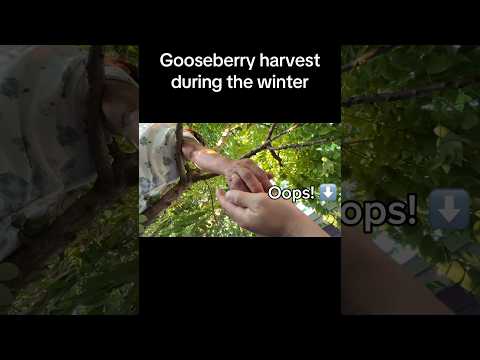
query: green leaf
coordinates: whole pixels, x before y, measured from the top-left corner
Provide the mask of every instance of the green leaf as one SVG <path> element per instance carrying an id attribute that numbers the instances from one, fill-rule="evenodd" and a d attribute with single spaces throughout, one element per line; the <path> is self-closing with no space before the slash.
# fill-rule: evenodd
<path id="1" fill-rule="evenodd" d="M 473 99 L 462 91 L 459 91 L 459 93 L 455 102 L 455 109 L 458 111 L 463 112 L 464 109 L 466 104 L 472 101 Z"/>
<path id="2" fill-rule="evenodd" d="M 465 113 L 465 116 L 463 120 L 461 125 L 462 129 L 467 130 L 469 130 L 475 127 L 476 127 L 479 122 L 479 118 L 477 114 L 475 112 L 471 111 Z"/>
<path id="3" fill-rule="evenodd" d="M 432 74 L 438 74 L 445 71 L 450 67 L 451 63 L 450 57 L 446 55 L 442 54 L 440 54 L 430 53 L 425 59 L 427 73 Z"/>
<path id="4" fill-rule="evenodd" d="M 454 164 L 461 165 L 463 158 L 463 145 L 461 141 L 455 140 L 451 140 L 447 138 L 443 138 L 439 145 L 439 162 L 441 165 L 446 164 Z"/>

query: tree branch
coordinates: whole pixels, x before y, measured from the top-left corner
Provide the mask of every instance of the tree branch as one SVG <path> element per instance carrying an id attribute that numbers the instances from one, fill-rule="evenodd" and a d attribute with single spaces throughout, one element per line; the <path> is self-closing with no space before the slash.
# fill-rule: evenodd
<path id="1" fill-rule="evenodd" d="M 208 188 L 209 193 L 211 202 L 212 209 L 212 213 L 216 224 L 218 224 L 218 220 L 215 211 L 214 200 L 214 196 L 211 188 L 208 182 L 205 182 L 205 183 Z"/>
<path id="2" fill-rule="evenodd" d="M 176 160 L 177 168 L 180 178 L 180 182 L 181 184 L 185 184 L 187 182 L 187 178 L 185 169 L 185 165 L 183 159 L 182 147 L 183 145 L 183 123 L 177 123 L 176 130 Z"/>
<path id="3" fill-rule="evenodd" d="M 103 46 L 100 45 L 96 46 L 92 46 L 89 53 L 87 68 L 89 87 L 89 92 L 87 102 L 87 117 L 86 121 L 88 132 L 89 144 L 94 156 L 98 177 L 98 184 L 104 190 L 110 190 L 111 186 L 114 182 L 114 178 L 109 151 L 103 127 L 104 117 L 102 106 L 105 84 L 104 53 Z"/>
<path id="4" fill-rule="evenodd" d="M 269 142 L 273 134 L 273 132 L 275 128 L 278 124 L 279 123 L 273 123 L 269 130 L 269 132 L 265 141 L 265 142 Z"/>
<path id="5" fill-rule="evenodd" d="M 363 143 L 375 141 L 375 139 L 364 139 L 362 140 L 356 140 L 348 142 L 342 142 L 342 146 L 346 146 L 353 145 L 361 143 Z"/>
<path id="6" fill-rule="evenodd" d="M 305 123 L 296 123 L 288 129 L 281 133 L 275 136 L 270 139 L 270 142 L 272 142 L 285 135 L 293 131 L 294 130 L 299 128 L 307 124 Z"/>
<path id="7" fill-rule="evenodd" d="M 460 79 L 436 83 L 422 88 L 392 92 L 387 92 L 373 95 L 359 96 L 354 96 L 342 101 L 341 106 L 344 107 L 349 107 L 361 104 L 373 104 L 396 101 L 428 96 L 435 92 L 447 89 L 459 89 L 473 84 L 480 83 L 480 76 L 467 79 Z"/>
<path id="8" fill-rule="evenodd" d="M 191 186 L 191 181 L 186 183 L 179 183 L 171 189 L 156 203 L 145 211 L 142 215 L 146 216 L 147 220 L 144 225 L 146 227 L 152 224 L 158 216 L 160 214 L 169 207 L 180 197 L 183 192 Z"/>
<path id="9" fill-rule="evenodd" d="M 388 45 L 390 46 L 382 46 L 366 53 L 350 63 L 342 66 L 341 71 L 342 73 L 354 69 L 354 68 L 364 64 L 376 57 L 380 55 L 384 54 L 392 50 L 398 46 L 392 46 Z"/>
<path id="10" fill-rule="evenodd" d="M 293 126 L 279 134 L 273 137 L 268 141 L 264 142 L 263 144 L 242 156 L 240 159 L 245 159 L 250 158 L 260 152 L 268 148 L 268 147 L 272 142 L 285 135 L 302 126 L 306 124 L 304 124 L 298 123 L 293 125 Z"/>
<path id="11" fill-rule="evenodd" d="M 282 159 L 281 158 L 274 150 L 270 150 L 270 153 L 274 159 L 278 162 L 280 167 L 283 167 Z"/>
<path id="12" fill-rule="evenodd" d="M 332 141 L 334 139 L 329 138 L 328 139 L 324 139 L 310 142 L 306 143 L 296 144 L 289 144 L 274 148 L 275 147 L 267 147 L 268 150 L 272 151 L 276 151 L 288 149 L 295 149 L 317 145 Z"/>

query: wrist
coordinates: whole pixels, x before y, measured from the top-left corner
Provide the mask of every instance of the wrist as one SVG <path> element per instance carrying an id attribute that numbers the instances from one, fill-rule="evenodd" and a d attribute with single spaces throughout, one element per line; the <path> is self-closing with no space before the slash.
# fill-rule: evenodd
<path id="1" fill-rule="evenodd" d="M 235 162 L 235 160 L 233 160 L 226 158 L 222 156 L 221 159 L 220 174 L 226 177 L 230 174 L 230 169 L 234 166 Z"/>
<path id="2" fill-rule="evenodd" d="M 286 236 L 295 237 L 293 236 L 308 237 L 330 237 L 324 230 L 320 228 L 320 226 L 313 221 L 306 215 L 299 211 L 298 210 L 298 215 L 293 219 L 287 227 Z"/>
<path id="3" fill-rule="evenodd" d="M 295 216 L 292 216 L 288 222 L 287 222 L 285 230 L 285 235 L 290 237 L 297 236 L 301 236 L 304 231 L 305 227 L 306 226 L 310 226 L 306 220 L 306 215 L 301 212 L 297 209 L 296 208 Z"/>

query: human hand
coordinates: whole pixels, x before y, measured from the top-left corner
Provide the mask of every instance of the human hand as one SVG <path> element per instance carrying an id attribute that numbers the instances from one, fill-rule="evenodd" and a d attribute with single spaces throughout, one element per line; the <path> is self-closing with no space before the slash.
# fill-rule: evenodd
<path id="1" fill-rule="evenodd" d="M 255 193 L 263 193 L 268 191 L 271 186 L 270 180 L 274 175 L 267 173 L 258 166 L 255 162 L 250 159 L 244 159 L 242 160 L 231 160 L 223 173 L 231 190 L 236 190 Z"/>
<path id="2" fill-rule="evenodd" d="M 217 197 L 222 207 L 230 218 L 243 228 L 258 234 L 269 236 L 309 236 L 328 237 L 329 235 L 324 231 L 307 216 L 300 211 L 291 201 L 280 199 L 276 200 L 270 199 L 266 193 L 251 193 L 234 190 L 229 191 L 226 193 L 219 189 L 217 192 Z"/>

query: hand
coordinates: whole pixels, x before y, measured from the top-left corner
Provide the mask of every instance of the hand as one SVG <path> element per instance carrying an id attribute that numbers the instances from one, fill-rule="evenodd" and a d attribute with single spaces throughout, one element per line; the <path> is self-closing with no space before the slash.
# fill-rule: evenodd
<path id="1" fill-rule="evenodd" d="M 237 190 L 246 192 L 259 193 L 267 192 L 271 186 L 270 179 L 274 176 L 262 170 L 255 162 L 250 159 L 244 159 L 242 160 L 232 160 L 226 168 L 223 173 L 231 190 Z"/>
<path id="2" fill-rule="evenodd" d="M 329 235 L 324 231 L 307 216 L 300 211 L 292 202 L 283 199 L 275 200 L 269 198 L 267 194 L 263 193 L 250 193 L 234 190 L 228 191 L 225 195 L 224 191 L 219 189 L 217 192 L 217 197 L 222 207 L 230 218 L 243 228 L 258 234 L 269 236 L 309 236 L 328 237 Z"/>

